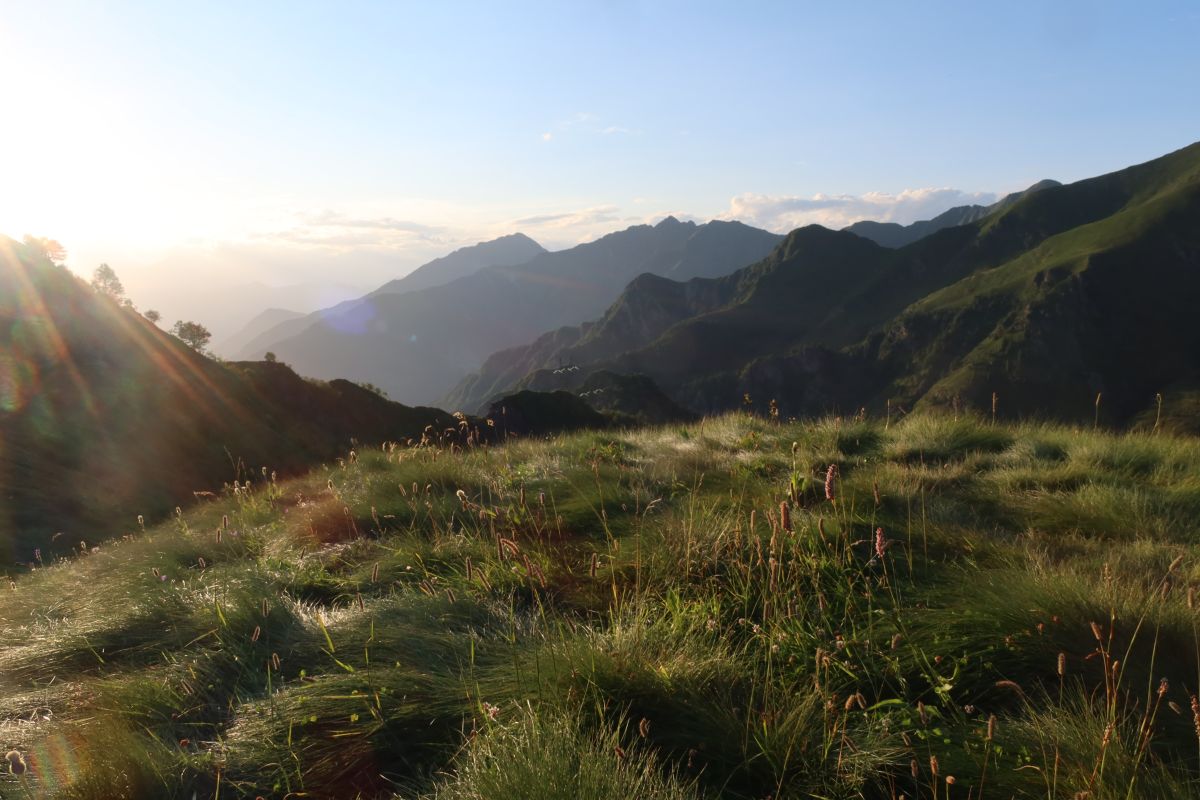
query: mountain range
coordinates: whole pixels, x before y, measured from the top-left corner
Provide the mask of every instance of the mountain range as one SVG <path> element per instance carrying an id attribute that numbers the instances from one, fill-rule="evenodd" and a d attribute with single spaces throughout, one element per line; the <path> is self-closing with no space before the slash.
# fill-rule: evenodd
<path id="1" fill-rule="evenodd" d="M 1191 321 L 1195 299 L 1200 296 L 1200 147 L 1199 143 L 1145 164 L 1064 186 L 1043 182 L 964 224 L 946 227 L 902 247 L 888 248 L 854 233 L 811 226 L 793 231 L 767 258 L 726 276 L 678 281 L 645 274 L 634 280 L 598 320 L 561 329 L 495 354 L 444 399 L 454 407 L 486 409 L 507 391 L 579 389 L 597 371 L 648 376 L 677 403 L 702 413 L 741 406 L 747 393 L 762 411 L 772 399 L 782 414 L 801 415 L 866 408 L 883 413 L 937 405 L 989 409 L 994 401 L 1005 416 L 1046 416 L 1123 424 L 1145 418 L 1162 391 L 1168 408 L 1187 406 L 1200 370 L 1200 332 Z"/>
<path id="2" fill-rule="evenodd" d="M 254 339 L 240 354 L 243 358 L 260 358 L 269 350 L 301 373 L 323 378 L 343 376 L 381 386 L 390 396 L 408 403 L 429 403 L 444 395 L 499 348 L 521 344 L 548 330 L 581 322 L 602 312 L 634 277 L 646 272 L 681 279 L 720 275 L 765 257 L 783 237 L 738 223 L 716 221 L 701 225 L 669 217 L 655 225 L 639 225 L 563 251 L 538 252 L 522 263 L 510 264 L 514 245 L 531 252 L 538 246 L 525 237 L 511 237 L 478 245 L 472 252 L 472 265 L 489 261 L 489 265 L 435 286 L 435 274 L 450 278 L 456 272 L 437 262 L 362 298 L 298 319 L 288 320 Z"/>
<path id="3" fill-rule="evenodd" d="M 564 391 L 617 424 L 676 420 L 744 406 L 789 416 L 841 413 L 903 414 L 924 407 L 972 408 L 1006 417 L 1052 417 L 1088 423 L 1200 429 L 1200 330 L 1193 321 L 1200 285 L 1200 143 L 1149 162 L 1069 185 L 1038 184 L 961 225 L 948 225 L 901 247 L 888 247 L 850 231 L 807 226 L 782 237 L 732 222 L 691 223 L 672 218 L 618 232 L 565 251 L 547 252 L 522 235 L 487 243 L 313 317 L 275 311 L 262 315 L 261 329 L 305 325 L 271 346 L 302 373 L 323 373 L 333 380 L 306 379 L 277 361 L 220 362 L 204 356 L 56 265 L 38 247 L 0 239 L 0 536 L 17 558 L 62 532 L 73 547 L 131 527 L 138 516 L 160 517 L 198 492 L 219 491 L 233 480 L 261 480 L 263 468 L 286 475 L 363 443 L 419 437 L 429 424 L 439 431 L 459 423 L 443 410 L 402 406 L 342 377 L 373 382 L 398 395 L 437 398 L 447 407 L 503 418 L 512 407 L 511 428 L 535 432 L 563 428 L 583 405 L 553 392 Z M 553 411 L 554 421 L 536 419 L 539 408 Z"/>

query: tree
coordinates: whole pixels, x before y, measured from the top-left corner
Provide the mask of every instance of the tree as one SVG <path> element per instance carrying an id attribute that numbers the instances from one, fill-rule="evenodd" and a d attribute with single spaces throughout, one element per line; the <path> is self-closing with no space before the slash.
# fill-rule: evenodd
<path id="1" fill-rule="evenodd" d="M 124 299 L 125 291 L 121 282 L 113 269 L 107 264 L 102 264 L 95 270 L 91 284 L 96 292 L 107 296 L 117 301 Z"/>
<path id="2" fill-rule="evenodd" d="M 277 363 L 277 357 L 274 352 L 269 351 L 264 355 L 264 360 L 268 363 Z"/>
<path id="3" fill-rule="evenodd" d="M 204 353 L 212 334 L 201 324 L 190 321 L 177 321 L 170 332 L 198 352 Z"/>
<path id="4" fill-rule="evenodd" d="M 66 250 L 60 243 L 52 239 L 26 235 L 23 240 L 25 245 L 37 256 L 44 258 L 56 265 L 61 266 L 66 260 Z"/>
<path id="5" fill-rule="evenodd" d="M 161 313 L 153 309 L 149 309 L 142 314 L 145 318 L 156 325 L 161 319 Z"/>

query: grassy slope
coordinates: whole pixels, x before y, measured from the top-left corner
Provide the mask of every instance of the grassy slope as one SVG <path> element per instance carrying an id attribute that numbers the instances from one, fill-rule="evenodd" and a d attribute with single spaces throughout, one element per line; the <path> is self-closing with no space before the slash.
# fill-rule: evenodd
<path id="1" fill-rule="evenodd" d="M 899 423 L 826 421 L 796 426 L 730 415 L 683 428 L 583 434 L 460 452 L 418 448 L 367 452 L 296 480 L 223 495 L 159 528 L 17 577 L 0 595 L 0 745 L 21 751 L 31 771 L 0 784 L 3 797 L 328 797 L 525 798 L 999 797 L 1104 798 L 1195 796 L 1200 774 L 1191 705 L 1200 675 L 1193 589 L 1199 580 L 1200 442 L 1194 439 L 913 416 Z M 822 484 L 830 463 L 843 475 L 830 502 Z"/>
<path id="2" fill-rule="evenodd" d="M 0 239 L 0 558 L 6 563 L 31 560 L 34 547 L 48 548 L 53 533 L 62 532 L 55 547 L 77 547 L 81 540 L 93 543 L 134 528 L 137 515 L 159 519 L 200 491 L 219 489 L 224 482 L 260 478 L 262 465 L 292 475 L 346 451 L 355 436 L 365 441 L 419 437 L 427 424 L 452 425 L 455 420 L 437 409 L 406 408 L 345 381 L 318 383 L 303 380 L 283 364 L 255 363 L 222 364 L 197 354 L 134 312 L 98 295 L 65 270 L 38 259 L 21 245 Z"/>
<path id="3" fill-rule="evenodd" d="M 529 347 L 495 355 L 476 382 L 495 392 L 504 382 L 535 389 L 577 388 L 592 368 L 649 374 L 674 399 L 697 410 L 716 411 L 737 406 L 746 391 L 762 402 L 775 397 L 787 413 L 812 414 L 839 408 L 883 408 L 887 401 L 948 405 L 955 398 L 986 409 L 993 391 L 1004 397 L 1000 412 L 1015 417 L 1046 410 L 1068 420 L 1088 419 L 1096 392 L 1107 395 L 1106 420 L 1124 425 L 1174 380 L 1194 380 L 1199 346 L 1188 304 L 1200 289 L 1200 242 L 1195 233 L 1200 215 L 1200 143 L 1150 162 L 1066 186 L 1053 186 L 1020 198 L 973 224 L 945 229 L 896 251 L 882 248 L 850 234 L 809 227 L 795 231 L 765 260 L 719 280 L 673 284 L 662 279 L 634 283 L 608 313 L 577 339 L 556 334 Z M 556 376 L 549 369 L 564 359 L 584 366 L 579 372 Z"/>

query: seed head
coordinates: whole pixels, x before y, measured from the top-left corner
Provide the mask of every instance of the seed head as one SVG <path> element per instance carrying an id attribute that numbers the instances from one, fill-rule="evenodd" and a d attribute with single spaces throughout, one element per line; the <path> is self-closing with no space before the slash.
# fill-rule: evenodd
<path id="1" fill-rule="evenodd" d="M 836 464 L 831 464 L 827 469 L 824 487 L 827 500 L 832 501 L 836 499 L 837 490 L 838 468 Z"/>
<path id="2" fill-rule="evenodd" d="M 877 557 L 882 560 L 888 547 L 890 546 L 890 542 L 887 541 L 882 527 L 878 527 L 876 531 L 875 542 L 875 552 Z"/>

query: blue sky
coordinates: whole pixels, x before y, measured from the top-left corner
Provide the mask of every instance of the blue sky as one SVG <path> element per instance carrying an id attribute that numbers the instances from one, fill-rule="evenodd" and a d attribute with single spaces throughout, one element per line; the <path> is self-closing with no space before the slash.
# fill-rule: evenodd
<path id="1" fill-rule="evenodd" d="M 461 244 L 520 229 L 557 248 L 669 213 L 699 218 L 732 217 L 781 230 L 811 221 L 837 226 L 865 217 L 913 221 L 969 200 L 985 201 L 1044 177 L 1075 180 L 1161 155 L 1200 138 L 1200 4 L 1193 2 L 826 3 L 568 2 L 538 3 L 248 3 L 0 2 L 0 85 L 8 110 L 0 139 L 0 232 L 54 236 L 65 243 L 79 272 L 107 259 L 136 287 L 184 280 L 294 282 L 329 280 L 371 286 Z"/>

